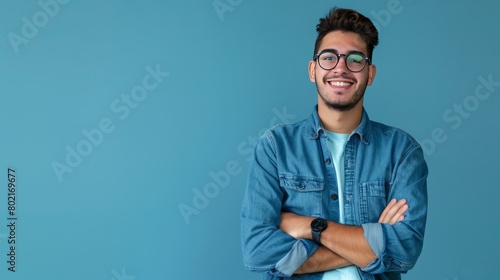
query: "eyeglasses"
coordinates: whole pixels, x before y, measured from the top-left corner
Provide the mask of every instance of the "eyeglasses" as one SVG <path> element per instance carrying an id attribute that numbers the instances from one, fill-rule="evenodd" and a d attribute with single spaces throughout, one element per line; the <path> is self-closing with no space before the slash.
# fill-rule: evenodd
<path id="1" fill-rule="evenodd" d="M 364 55 L 363 53 L 354 51 L 347 54 L 339 54 L 332 50 L 326 49 L 319 53 L 314 56 L 314 60 L 318 59 L 317 60 L 321 68 L 325 70 L 329 70 L 334 69 L 337 65 L 340 59 L 340 57 L 345 56 L 345 61 L 346 67 L 352 72 L 359 72 L 363 70 L 368 63 L 368 65 L 371 63 L 369 58 Z"/>

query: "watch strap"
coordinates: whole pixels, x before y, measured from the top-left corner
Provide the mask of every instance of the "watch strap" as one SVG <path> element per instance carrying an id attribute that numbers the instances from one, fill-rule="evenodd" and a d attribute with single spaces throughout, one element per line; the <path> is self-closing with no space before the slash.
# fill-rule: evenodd
<path id="1" fill-rule="evenodd" d="M 320 241 L 321 231 L 316 231 L 312 230 L 312 240 L 317 243 L 320 244 Z"/>
<path id="2" fill-rule="evenodd" d="M 320 240 L 321 234 L 327 227 L 327 222 L 325 219 L 319 218 L 315 218 L 311 223 L 311 228 L 312 240 L 317 243 L 320 244 L 321 244 Z"/>

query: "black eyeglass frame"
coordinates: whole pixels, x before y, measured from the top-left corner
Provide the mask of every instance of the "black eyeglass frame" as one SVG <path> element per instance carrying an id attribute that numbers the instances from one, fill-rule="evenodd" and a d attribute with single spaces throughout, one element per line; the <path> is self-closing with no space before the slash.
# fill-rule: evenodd
<path id="1" fill-rule="evenodd" d="M 316 54 L 313 58 L 314 61 L 318 60 L 318 63 L 321 68 L 328 71 L 334 69 L 338 64 L 342 56 L 344 57 L 344 61 L 346 65 L 346 66 L 350 71 L 355 73 L 363 71 L 365 69 L 366 65 L 371 65 L 371 60 L 365 55 L 361 52 L 356 51 L 352 51 L 346 54 L 338 54 L 335 50 L 331 49 L 326 49 Z M 361 56 L 365 59 L 365 63 L 362 69 L 355 71 L 351 70 L 347 64 L 346 58 L 350 55 L 352 54 L 357 54 Z M 318 57 L 325 53 L 331 53 L 337 56 L 337 61 L 335 65 L 331 68 L 324 68 L 319 61 Z"/>

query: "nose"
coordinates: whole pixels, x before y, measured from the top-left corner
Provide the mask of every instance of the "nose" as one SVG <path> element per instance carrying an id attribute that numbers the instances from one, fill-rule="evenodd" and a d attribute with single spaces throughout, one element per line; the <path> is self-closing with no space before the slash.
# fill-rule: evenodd
<path id="1" fill-rule="evenodd" d="M 349 72 L 346 63 L 346 57 L 347 56 L 343 55 L 339 58 L 339 60 L 336 66 L 333 70 L 336 73 L 344 73 Z"/>

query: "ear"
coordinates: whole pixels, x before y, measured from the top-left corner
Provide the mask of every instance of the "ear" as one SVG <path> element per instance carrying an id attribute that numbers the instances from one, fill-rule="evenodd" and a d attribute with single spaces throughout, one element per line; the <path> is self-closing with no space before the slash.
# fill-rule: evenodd
<path id="1" fill-rule="evenodd" d="M 369 74 L 368 81 L 367 85 L 371 85 L 373 82 L 376 75 L 376 66 L 374 64 L 370 64 L 372 65 L 369 65 Z"/>
<path id="2" fill-rule="evenodd" d="M 308 67 L 309 77 L 311 82 L 316 82 L 316 74 L 315 76 L 316 62 L 312 60 L 309 63 Z"/>

